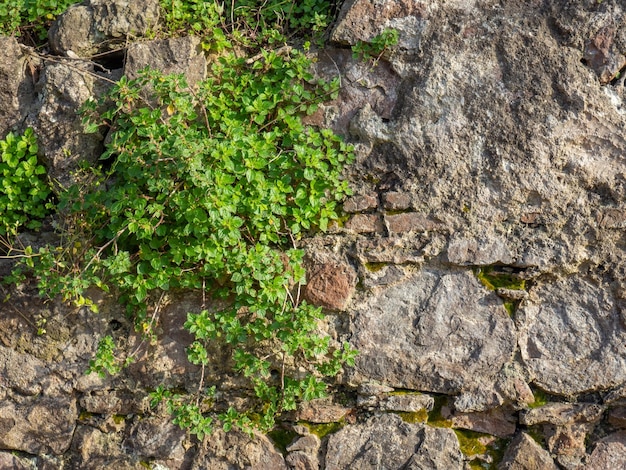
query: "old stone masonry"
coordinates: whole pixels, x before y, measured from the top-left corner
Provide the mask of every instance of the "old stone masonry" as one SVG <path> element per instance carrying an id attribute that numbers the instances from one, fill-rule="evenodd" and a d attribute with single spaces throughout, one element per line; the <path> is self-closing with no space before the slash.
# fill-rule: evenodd
<path id="1" fill-rule="evenodd" d="M 0 303 L 0 469 L 431 469 L 581 469 L 614 470 L 626 467 L 626 3 L 616 0 L 347 0 L 342 7 L 326 47 L 316 52 L 315 73 L 326 78 L 341 76 L 341 94 L 308 119 L 311 124 L 331 127 L 356 147 L 357 159 L 346 171 L 354 195 L 344 202 L 345 222 L 304 242 L 308 267 L 307 299 L 325 308 L 329 333 L 359 350 L 355 367 L 345 369 L 331 397 L 304 404 L 268 436 L 218 431 L 201 442 L 173 425 L 169 414 L 148 407 L 148 393 L 158 385 L 178 387 L 200 374 L 185 358 L 190 336 L 182 327 L 185 315 L 202 301 L 196 293 L 176 296 L 162 309 L 159 340 L 120 376 L 103 378 L 83 374 L 101 336 L 127 330 L 129 350 L 140 344 L 117 304 L 103 296 L 99 315 L 58 303 L 44 303 L 28 288 L 13 290 L 10 301 Z M 50 53 L 44 56 L 8 37 L 0 38 L 0 137 L 32 126 L 40 140 L 40 152 L 51 177 L 64 183 L 80 160 L 95 161 L 103 149 L 102 135 L 85 134 L 76 110 L 91 96 L 97 96 L 123 75 L 132 76 L 145 66 L 186 74 L 191 83 L 205 78 L 208 61 L 194 36 L 151 41 L 139 35 L 159 22 L 157 0 L 141 2 L 88 0 L 61 15 L 50 31 Z M 351 46 L 369 40 L 390 27 L 398 31 L 400 40 L 376 62 L 352 57 Z M 98 63 L 83 59 L 104 51 L 123 44 L 123 52 Z M 38 336 L 29 319 L 46 318 L 47 335 Z M 46 233 L 23 235 L 36 244 Z M 9 264 L 2 260 L 0 275 L 8 274 Z"/>

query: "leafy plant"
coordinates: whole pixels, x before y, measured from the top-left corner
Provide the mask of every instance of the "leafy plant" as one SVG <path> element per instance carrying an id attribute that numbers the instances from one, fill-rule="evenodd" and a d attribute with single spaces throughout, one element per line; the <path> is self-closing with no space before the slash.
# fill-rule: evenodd
<path id="1" fill-rule="evenodd" d="M 233 54 L 224 55 L 213 65 L 210 77 L 191 89 L 182 76 L 167 76 L 146 69 L 135 81 L 122 78 L 109 94 L 107 102 L 90 102 L 86 110 L 86 123 L 90 132 L 109 125 L 112 129 L 110 141 L 101 159 L 112 161 L 111 170 L 102 177 L 93 174 L 61 195 L 60 210 L 67 215 L 68 238 L 77 250 L 42 248 L 38 256 L 27 260 L 37 273 L 41 289 L 89 305 L 82 292 L 91 285 L 118 291 L 139 331 L 153 335 L 160 295 L 170 289 L 202 289 L 212 297 L 226 299 L 227 308 L 189 313 L 185 326 L 196 338 L 187 351 L 189 360 L 203 368 L 209 363 L 211 345 L 221 342 L 230 353 L 233 368 L 248 380 L 255 397 L 247 409 L 216 413 L 207 408 L 204 383 L 199 384 L 199 395 L 161 394 L 178 424 L 201 436 L 208 433 L 217 421 L 227 430 L 235 426 L 250 432 L 254 428 L 270 430 L 277 414 L 294 409 L 298 401 L 324 396 L 326 385 L 323 378 L 337 375 L 344 363 L 353 364 L 355 352 L 346 345 L 336 345 L 318 331 L 322 311 L 304 302 L 298 293 L 306 278 L 297 241 L 306 231 L 325 230 L 329 221 L 337 218 L 336 205 L 350 191 L 341 176 L 342 167 L 353 159 L 351 149 L 329 130 L 305 127 L 299 115 L 314 112 L 318 103 L 337 94 L 337 83 L 314 82 L 305 53 L 296 50 L 280 53 L 265 50 L 253 65 Z M 116 372 L 121 364 L 114 356 L 111 338 L 106 336 L 89 370 Z"/>
<path id="2" fill-rule="evenodd" d="M 45 38 L 47 31 L 47 27 L 52 20 L 67 9 L 67 7 L 76 2 L 75 0 L 4 0 L 0 6 L 0 34 L 9 35 L 19 35 L 28 30 L 32 30 L 39 39 Z"/>
<path id="3" fill-rule="evenodd" d="M 378 62 L 384 53 L 397 44 L 399 39 L 399 34 L 397 30 L 389 28 L 374 37 L 369 41 L 359 41 L 354 45 L 352 47 L 352 54 L 354 59 L 367 60 L 372 59 L 374 63 Z"/>
<path id="4" fill-rule="evenodd" d="M 169 33 L 176 32 L 190 31 L 203 37 L 202 43 L 205 50 L 218 52 L 229 47 L 234 43 L 248 47 L 258 48 L 263 45 L 283 45 L 289 37 L 306 35 L 312 33 L 316 38 L 320 37 L 329 24 L 332 7 L 330 0 L 301 0 L 297 1 L 275 0 L 235 0 L 231 2 L 220 3 L 201 0 L 160 0 L 166 29 Z"/>
<path id="5" fill-rule="evenodd" d="M 46 171 L 44 166 L 38 163 L 37 154 L 38 149 L 36 139 L 33 130 L 29 128 L 20 137 L 10 132 L 0 144 L 0 235 L 15 234 L 20 227 L 35 229 L 41 226 L 40 220 L 52 209 L 49 200 L 51 191 L 46 178 Z"/>

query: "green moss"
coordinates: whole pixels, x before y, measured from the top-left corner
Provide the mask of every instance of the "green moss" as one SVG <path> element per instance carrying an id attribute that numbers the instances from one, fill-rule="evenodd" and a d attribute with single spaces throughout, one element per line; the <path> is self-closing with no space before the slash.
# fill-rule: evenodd
<path id="1" fill-rule="evenodd" d="M 480 455 L 483 455 L 487 453 L 487 446 L 478 440 L 481 438 L 488 435 L 468 430 L 461 430 L 455 429 L 454 431 L 458 439 L 461 451 L 464 455 L 470 458 Z"/>
<path id="2" fill-rule="evenodd" d="M 518 301 L 505 301 L 504 300 L 503 305 L 509 316 L 513 317 L 518 307 L 520 302 Z"/>
<path id="3" fill-rule="evenodd" d="M 509 441 L 509 439 L 495 438 L 491 435 L 468 430 L 459 430 L 455 429 L 454 431 L 457 436 L 459 443 L 461 452 L 468 458 L 470 468 L 474 469 L 489 470 L 496 470 L 503 457 Z M 482 460 L 478 456 L 486 456 L 489 461 Z M 491 442 L 485 443 L 485 439 L 491 439 Z"/>
<path id="4" fill-rule="evenodd" d="M 82 411 L 79 416 L 78 419 L 78 421 L 86 421 L 93 417 L 93 413 L 88 412 L 86 411 Z"/>
<path id="5" fill-rule="evenodd" d="M 266 435 L 274 442 L 276 448 L 286 455 L 286 449 L 294 440 L 298 435 L 295 431 L 291 429 L 280 428 L 276 428 L 270 432 Z"/>
<path id="6" fill-rule="evenodd" d="M 365 268 L 370 272 L 374 272 L 372 273 L 378 272 L 385 268 L 387 265 L 387 263 L 377 262 L 368 262 L 370 263 L 365 263 Z"/>
<path id="7" fill-rule="evenodd" d="M 513 274 L 498 271 L 495 266 L 488 266 L 486 267 L 480 267 L 475 269 L 475 274 L 482 284 L 488 289 L 494 291 L 500 288 L 515 290 L 526 290 L 526 280 L 519 278 Z M 510 317 L 513 317 L 520 303 L 520 300 L 503 299 L 503 305 Z"/>
<path id="8" fill-rule="evenodd" d="M 312 434 L 314 434 L 321 439 L 328 435 L 335 433 L 344 427 L 346 421 L 342 420 L 338 422 L 328 423 L 322 423 L 320 424 L 316 423 L 304 422 L 299 422 L 299 424 L 306 426 Z"/>
<path id="9" fill-rule="evenodd" d="M 442 410 L 443 406 L 447 406 L 448 402 L 448 396 L 435 396 L 433 409 L 428 413 L 428 418 L 427 422 L 430 426 L 437 427 L 441 427 L 452 428 L 452 422 L 443 418 L 442 414 Z"/>
<path id="10" fill-rule="evenodd" d="M 116 414 L 112 416 L 112 417 L 115 424 L 123 424 L 126 418 L 124 415 L 118 415 Z"/>
<path id="11" fill-rule="evenodd" d="M 543 425 L 534 425 L 528 427 L 525 431 L 531 438 L 541 446 L 544 447 L 545 443 L 545 438 L 543 430 Z"/>
<path id="12" fill-rule="evenodd" d="M 543 390 L 539 389 L 533 389 L 533 395 L 535 399 L 533 402 L 529 404 L 530 409 L 538 408 L 547 404 L 549 400 L 547 395 Z"/>
<path id="13" fill-rule="evenodd" d="M 429 416 L 428 412 L 423 409 L 415 412 L 406 412 L 398 411 L 394 413 L 401 417 L 404 422 L 412 424 L 419 423 L 424 423 L 428 422 Z"/>
<path id="14" fill-rule="evenodd" d="M 515 276 L 515 275 L 498 271 L 493 266 L 476 268 L 475 274 L 482 284 L 490 290 L 497 290 L 498 288 L 502 288 L 516 290 L 525 290 L 526 286 L 526 281 Z"/>

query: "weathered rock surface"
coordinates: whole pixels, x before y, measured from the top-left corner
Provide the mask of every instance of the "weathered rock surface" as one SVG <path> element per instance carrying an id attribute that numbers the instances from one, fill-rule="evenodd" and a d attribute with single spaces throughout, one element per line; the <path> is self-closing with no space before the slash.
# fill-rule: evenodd
<path id="1" fill-rule="evenodd" d="M 126 56 L 126 61 L 124 71 L 129 78 L 135 78 L 139 71 L 147 67 L 159 70 L 166 74 L 185 74 L 188 84 L 194 84 L 206 77 L 207 61 L 200 47 L 200 38 L 193 36 L 173 38 L 161 40 L 135 43 L 129 46 Z"/>
<path id="2" fill-rule="evenodd" d="M 422 270 L 406 281 L 384 290 L 375 297 L 359 307 L 352 326 L 353 344 L 360 352 L 358 357 L 353 382 L 366 377 L 394 387 L 453 394 L 480 389 L 492 389 L 497 373 L 512 357 L 515 345 L 515 329 L 499 298 L 485 289 L 471 272 L 463 271 L 449 273 L 433 270 Z M 486 406 L 485 402 L 475 406 Z"/>
<path id="3" fill-rule="evenodd" d="M 610 286 L 596 283 L 584 278 L 576 276 L 537 286 L 531 296 L 519 310 L 516 321 L 520 331 L 519 342 L 522 357 L 536 383 L 548 393 L 571 396 L 591 390 L 602 390 L 618 386 L 626 380 L 626 357 L 623 351 L 623 345 L 626 340 L 626 329 L 620 309 L 612 295 Z"/>
<path id="4" fill-rule="evenodd" d="M 300 407 L 300 419 L 320 422 L 345 421 L 344 429 L 321 440 L 302 431 L 282 456 L 266 438 L 218 432 L 201 444 L 189 439 L 157 411 L 147 408 L 147 392 L 158 386 L 195 388 L 199 370 L 187 362 L 185 348 L 191 339 L 180 324 L 201 302 L 192 295 L 171 296 L 161 310 L 157 344 L 143 343 L 113 306 L 104 301 L 99 317 L 58 304 L 45 305 L 19 294 L 0 304 L 0 446 L 18 453 L 0 452 L 0 468 L 139 468 L 148 459 L 155 468 L 303 468 L 464 468 L 458 442 L 452 430 L 402 422 L 393 412 L 425 415 L 435 407 L 434 394 L 449 394 L 447 420 L 455 427 L 506 437 L 518 432 L 498 468 L 508 469 L 581 468 L 620 469 L 626 459 L 624 429 L 626 315 L 626 209 L 625 6 L 620 2 L 585 0 L 435 0 L 427 1 L 347 0 L 331 36 L 334 45 L 318 52 L 315 73 L 323 77 L 341 76 L 340 98 L 323 106 L 307 121 L 340 130 L 355 146 L 357 161 L 345 172 L 356 195 L 343 204 L 349 219 L 328 236 L 328 253 L 311 264 L 306 299 L 331 311 L 333 339 L 348 340 L 361 351 L 355 368 L 343 374 L 345 406 L 333 399 Z M 125 72 L 132 76 L 145 65 L 185 74 L 192 83 L 205 76 L 207 63 L 195 37 L 139 42 L 132 41 L 158 22 L 158 1 L 91 0 L 70 8 L 50 30 L 50 45 L 59 58 L 45 60 L 12 38 L 0 38 L 0 135 L 34 126 L 50 176 L 64 184 L 77 161 L 97 159 L 104 135 L 84 136 L 76 111 L 85 100 L 106 88 L 97 74 L 115 79 L 124 67 L 121 49 L 127 49 Z M 137 361 L 117 379 L 82 375 L 103 334 L 112 334 Z M 348 46 L 371 39 L 388 27 L 399 30 L 399 44 L 384 51 L 378 63 L 354 60 Z M 496 265 L 527 279 L 527 291 L 499 286 L 491 292 L 474 276 L 473 268 Z M 205 372 L 206 383 L 225 380 L 226 352 L 215 350 Z M 535 399 L 531 385 L 564 401 L 524 411 Z M 544 433 L 546 451 L 518 427 L 537 426 Z M 47 335 L 34 335 L 35 323 L 46 319 Z M 100 65 L 79 60 L 100 53 Z M 301 242 L 313 254 L 318 239 Z"/>
<path id="5" fill-rule="evenodd" d="M 252 468 L 262 470 L 278 470 L 287 469 L 283 456 L 275 450 L 273 444 L 265 436 L 259 435 L 252 437 L 236 431 L 225 433 L 220 430 L 215 432 L 203 450 L 193 461 L 192 470 L 229 470 L 233 468 Z"/>
<path id="6" fill-rule="evenodd" d="M 397 416 L 392 413 L 373 417 L 364 423 L 347 426 L 329 438 L 324 468 L 328 470 L 337 470 L 351 468 L 368 469 L 391 468 L 418 469 L 422 468 L 454 470 L 463 468 L 463 458 L 455 435 L 450 429 L 429 427 L 422 425 L 405 423 Z"/>
<path id="7" fill-rule="evenodd" d="M 159 0 L 145 0 L 141 2 L 136 2 L 125 0 L 90 0 L 83 3 L 72 6 L 56 20 L 49 33 L 50 46 L 58 55 L 68 55 L 68 51 L 80 57 L 88 57 L 98 52 L 102 53 L 119 47 L 124 44 L 127 39 L 138 37 L 146 33 L 147 29 L 156 27 L 159 15 Z"/>
<path id="8" fill-rule="evenodd" d="M 88 98 L 94 96 L 95 82 L 93 68 L 89 65 L 66 62 L 47 65 L 43 70 L 36 87 L 38 98 L 38 106 L 32 111 L 27 120 L 27 125 L 33 128 L 39 139 L 40 150 L 48 167 L 50 176 L 66 186 L 71 180 L 71 171 L 76 169 L 79 161 L 95 161 L 102 150 L 102 135 L 85 133 L 78 111 Z"/>
<path id="9" fill-rule="evenodd" d="M 622 431 L 612 434 L 601 440 L 597 443 L 593 451 L 589 457 L 585 468 L 588 470 L 615 469 L 624 468 L 624 462 L 626 462 L 626 433 Z"/>
<path id="10" fill-rule="evenodd" d="M 520 433 L 511 443 L 507 449 L 502 461 L 497 468 L 500 470 L 557 470 L 558 468 L 554 461 L 548 452 L 544 449 L 526 433 Z"/>
<path id="11" fill-rule="evenodd" d="M 39 61 L 34 56 L 30 56 L 28 49 L 20 45 L 14 37 L 6 37 L 0 36 L 0 50 L 4 51 L 0 56 L 0 104 L 0 139 L 4 137 L 9 131 L 19 126 L 34 99 L 34 85 L 37 79 Z"/>

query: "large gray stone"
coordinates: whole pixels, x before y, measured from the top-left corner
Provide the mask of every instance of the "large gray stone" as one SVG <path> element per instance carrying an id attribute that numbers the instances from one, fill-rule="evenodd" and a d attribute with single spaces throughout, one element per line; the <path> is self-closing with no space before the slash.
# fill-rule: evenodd
<path id="1" fill-rule="evenodd" d="M 188 84 L 194 84 L 206 77 L 207 62 L 200 46 L 200 39 L 196 36 L 183 37 L 134 43 L 128 48 L 124 72 L 130 78 L 135 78 L 140 70 L 147 67 L 159 70 L 165 74 L 185 74 Z"/>
<path id="2" fill-rule="evenodd" d="M 522 432 L 511 442 L 504 456 L 502 461 L 498 466 L 498 470 L 557 470 L 558 468 L 554 461 L 548 452 L 544 449 L 527 434 Z"/>
<path id="3" fill-rule="evenodd" d="M 396 414 L 385 414 L 373 417 L 364 423 L 347 426 L 329 437 L 324 469 L 329 470 L 342 470 L 350 468 L 364 470 L 373 469 L 423 469 L 460 470 L 464 468 L 462 455 L 457 438 L 451 429 L 431 427 L 419 424 L 409 424 L 402 421 Z"/>
<path id="4" fill-rule="evenodd" d="M 145 34 L 147 30 L 156 26 L 159 15 L 159 0 L 144 0 L 140 2 L 125 0 L 90 0 L 83 3 L 72 6 L 56 20 L 49 32 L 49 39 L 52 50 L 61 55 L 70 55 L 74 54 L 81 57 L 88 57 L 98 52 L 104 52 L 124 46 L 127 38 L 137 37 Z"/>
<path id="5" fill-rule="evenodd" d="M 626 379 L 626 357 L 623 349 L 626 333 L 623 320 L 607 285 L 597 284 L 580 277 L 573 276 L 555 282 L 538 285 L 531 293 L 531 298 L 519 309 L 516 320 L 520 329 L 519 342 L 522 358 L 536 384 L 549 393 L 563 395 L 575 395 L 589 391 L 608 389 L 622 384 Z"/>
<path id="6" fill-rule="evenodd" d="M 591 454 L 587 460 L 586 470 L 592 470 L 621 469 L 625 468 L 626 456 L 626 432 L 620 431 L 604 438 L 597 442 Z"/>
<path id="7" fill-rule="evenodd" d="M 368 302 L 359 307 L 352 326 L 353 344 L 359 351 L 356 362 L 354 381 L 375 380 L 394 387 L 453 394 L 483 389 L 491 391 L 496 376 L 505 363 L 511 359 L 515 346 L 515 328 L 500 299 L 481 285 L 470 270 L 447 273 L 434 270 L 422 270 L 406 281 L 381 291 Z"/>
<path id="8" fill-rule="evenodd" d="M 93 96 L 95 85 L 92 66 L 67 63 L 48 64 L 43 70 L 41 78 L 37 85 L 38 101 L 37 106 L 28 117 L 27 124 L 33 128 L 38 138 L 39 150 L 48 166 L 49 176 L 64 186 L 68 185 L 72 180 L 70 173 L 76 169 L 79 161 L 95 161 L 102 152 L 102 136 L 98 134 L 86 134 L 78 111 L 88 98 Z"/>
<path id="9" fill-rule="evenodd" d="M 262 470 L 288 470 L 284 458 L 274 447 L 270 440 L 262 435 L 249 436 L 239 431 L 232 431 L 226 434 L 221 430 L 216 430 L 206 441 L 204 446 L 197 454 L 191 467 L 192 470 L 229 470 L 235 468 L 246 468 Z"/>
<path id="10" fill-rule="evenodd" d="M 29 49 L 19 44 L 15 37 L 0 36 L 0 48 L 3 52 L 0 56 L 0 139 L 4 138 L 10 130 L 16 130 L 21 124 L 30 106 L 34 100 L 33 92 L 35 83 L 38 77 L 40 63 L 38 58 L 34 55 L 29 54 Z"/>

